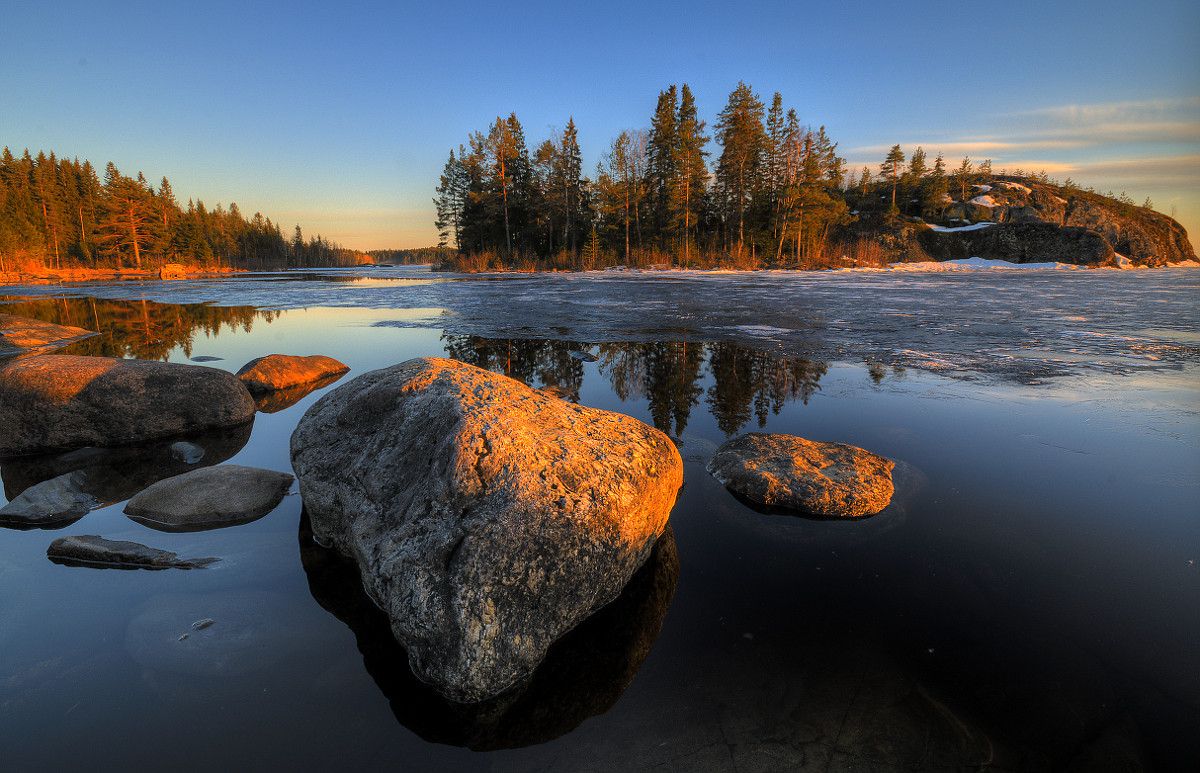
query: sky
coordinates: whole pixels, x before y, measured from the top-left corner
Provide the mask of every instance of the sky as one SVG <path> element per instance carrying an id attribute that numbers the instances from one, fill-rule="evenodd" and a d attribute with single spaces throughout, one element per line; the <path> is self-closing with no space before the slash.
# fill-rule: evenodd
<path id="1" fill-rule="evenodd" d="M 531 150 L 575 119 L 587 174 L 622 130 L 648 127 L 660 91 L 688 83 L 709 129 L 741 80 L 768 105 L 776 91 L 805 125 L 824 126 L 851 168 L 877 170 L 891 145 L 944 154 L 948 166 L 991 158 L 994 170 L 1046 171 L 1052 178 L 1128 195 L 1180 220 L 1196 245 L 1200 213 L 1200 2 L 1016 1 L 993 6 L 945 2 L 664 2 L 362 2 L 81 2 L 8 0 L 3 15 L 7 34 L 0 50 L 0 146 L 90 161 L 100 171 L 111 160 L 123 174 L 170 181 L 178 199 L 237 205 L 247 217 L 259 211 L 289 235 L 295 226 L 353 249 L 412 248 L 436 244 L 432 198 L 450 151 L 501 117 L 517 114 Z"/>

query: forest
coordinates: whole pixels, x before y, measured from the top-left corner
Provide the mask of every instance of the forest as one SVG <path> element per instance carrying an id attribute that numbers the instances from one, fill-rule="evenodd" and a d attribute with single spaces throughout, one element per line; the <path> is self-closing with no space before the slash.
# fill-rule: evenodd
<path id="1" fill-rule="evenodd" d="M 622 131 L 609 145 L 591 176 L 584 174 L 575 120 L 530 151 L 517 115 L 499 118 L 485 131 L 477 131 L 450 153 L 434 197 L 441 245 L 455 248 L 457 254 L 443 266 L 454 270 L 602 268 L 615 265 L 753 269 L 765 267 L 806 268 L 885 264 L 890 258 L 887 232 L 905 222 L 950 223 L 944 217 L 956 198 L 965 202 L 972 187 L 1003 177 L 1052 184 L 1044 172 L 993 170 L 990 159 L 977 164 L 966 156 L 951 169 L 940 153 L 932 160 L 920 146 L 906 154 L 899 144 L 892 146 L 877 168 L 849 169 L 825 129 L 802 124 L 795 109 L 787 107 L 777 91 L 768 104 L 740 81 L 709 131 L 686 84 L 661 90 L 648 128 Z M 1132 208 L 1133 202 L 1122 193 L 1119 202 Z M 1063 189 L 1078 190 L 1069 179 Z"/>
<path id="2" fill-rule="evenodd" d="M 357 265 L 371 260 L 364 253 L 345 249 L 317 235 L 305 241 L 299 224 L 286 237 L 277 224 L 257 213 L 247 219 L 234 203 L 207 208 L 200 200 L 181 205 L 165 176 L 156 188 L 140 173 L 135 177 L 124 176 L 111 161 L 106 166 L 102 183 L 90 161 L 58 159 L 54 153 L 31 156 L 27 149 L 19 159 L 6 147 L 0 157 L 0 272 L 22 272 L 40 268 L 153 269 L 172 262 L 203 268 L 268 269 Z"/>

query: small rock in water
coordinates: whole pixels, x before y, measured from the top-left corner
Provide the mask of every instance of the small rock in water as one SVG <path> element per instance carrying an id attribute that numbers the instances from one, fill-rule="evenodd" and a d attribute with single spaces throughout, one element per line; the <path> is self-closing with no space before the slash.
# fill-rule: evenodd
<path id="1" fill-rule="evenodd" d="M 124 512 L 139 523 L 164 531 L 199 531 L 246 523 L 266 515 L 282 501 L 293 481 L 290 473 L 233 465 L 223 465 L 198 469 L 154 483 L 127 502 Z"/>
<path id="2" fill-rule="evenodd" d="M 100 568 L 143 569 L 157 569 L 178 568 L 185 569 L 202 568 L 220 559 L 215 557 L 180 559 L 176 553 L 146 546 L 136 542 L 107 540 L 96 535 L 82 535 L 55 539 L 47 549 L 47 556 L 52 562 L 73 566 L 88 566 Z"/>
<path id="3" fill-rule="evenodd" d="M 596 357 L 587 352 L 571 350 L 567 352 L 570 356 L 581 361 L 590 363 L 599 361 Z"/>
<path id="4" fill-rule="evenodd" d="M 205 362 L 220 361 L 224 359 L 220 357 L 204 355 L 199 355 L 189 358 L 194 362 Z"/>
<path id="5" fill-rule="evenodd" d="M 0 525 L 18 528 L 51 528 L 67 526 L 103 504 L 82 489 L 87 475 L 82 471 L 74 471 L 56 477 L 28 488 L 0 509 Z"/>
<path id="6" fill-rule="evenodd" d="M 878 513 L 888 505 L 894 493 L 892 477 L 894 462 L 862 449 L 839 443 L 820 443 L 785 434 L 749 433 L 725 442 L 719 447 L 706 467 L 709 472 L 731 490 L 760 506 L 783 508 L 819 518 L 854 518 Z"/>
<path id="7" fill-rule="evenodd" d="M 187 464 L 194 464 L 200 461 L 204 456 L 206 452 L 204 448 L 192 443 L 184 441 L 180 441 L 171 445 L 170 450 L 172 458 Z"/>

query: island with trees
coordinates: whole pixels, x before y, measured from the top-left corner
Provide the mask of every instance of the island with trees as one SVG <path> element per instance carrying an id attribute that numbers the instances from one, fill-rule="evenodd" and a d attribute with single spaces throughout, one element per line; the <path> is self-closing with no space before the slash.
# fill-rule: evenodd
<path id="1" fill-rule="evenodd" d="M 1053 261 L 1095 265 L 1161 265 L 1196 259 L 1185 231 L 1174 219 L 1154 211 L 1149 199 L 1139 206 L 1124 193 L 1106 195 L 1029 170 L 994 170 L 990 160 L 949 162 L 939 154 L 931 159 L 921 146 L 907 151 L 895 144 L 876 168 L 849 169 L 824 127 L 805 126 L 777 92 L 767 105 L 746 83 L 739 83 L 709 130 L 687 85 L 661 90 L 648 128 L 622 131 L 608 146 L 592 175 L 584 174 L 575 120 L 530 151 L 517 115 L 499 118 L 451 151 L 435 192 L 440 245 L 455 249 L 444 267 L 452 270 L 523 269 L 592 269 L 615 265 L 745 269 L 774 268 L 816 269 L 979 256 L 1022 262 Z"/>

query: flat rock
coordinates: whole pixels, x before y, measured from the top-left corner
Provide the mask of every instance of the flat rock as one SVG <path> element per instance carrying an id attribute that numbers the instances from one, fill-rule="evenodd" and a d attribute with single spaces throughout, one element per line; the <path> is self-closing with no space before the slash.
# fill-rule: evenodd
<path id="1" fill-rule="evenodd" d="M 682 460 L 667 436 L 631 417 L 568 403 L 499 375 L 451 360 L 420 358 L 366 374 L 322 397 L 305 413 L 291 439 L 291 458 L 316 538 L 356 561 L 366 590 L 388 614 L 393 634 L 406 650 L 414 673 L 453 700 L 473 703 L 496 695 L 531 676 L 552 642 L 619 595 L 663 531 L 682 480 Z"/>
<path id="2" fill-rule="evenodd" d="M 198 469 L 159 481 L 134 496 L 125 507 L 124 512 L 138 522 L 156 529 L 170 531 L 198 531 L 247 523 L 265 515 L 275 508 L 286 494 L 294 478 L 290 473 L 233 465 L 222 465 Z"/>
<path id="3" fill-rule="evenodd" d="M 91 510 L 104 504 L 84 491 L 86 473 L 82 471 L 73 471 L 40 483 L 25 490 L 0 510 L 0 525 L 15 528 L 55 528 L 65 526 L 80 519 Z"/>
<path id="4" fill-rule="evenodd" d="M 254 417 L 254 403 L 242 382 L 230 373 L 209 367 L 150 361 L 56 355 L 41 355 L 12 362 L 0 369 L 0 426 L 7 430 L 0 438 L 0 457 L 24 455 L 91 446 L 122 445 L 246 423 Z"/>
<path id="5" fill-rule="evenodd" d="M 350 370 L 348 366 L 330 357 L 320 355 L 302 356 L 273 354 L 251 360 L 236 373 L 252 394 L 256 396 L 268 392 L 300 386 L 343 374 Z"/>
<path id="6" fill-rule="evenodd" d="M 820 518 L 852 518 L 875 514 L 886 508 L 893 494 L 892 471 L 894 462 L 862 449 L 839 443 L 821 443 L 786 434 L 748 433 L 725 442 L 716 450 L 706 469 L 733 492 L 760 506 L 785 509 Z"/>
<path id="7" fill-rule="evenodd" d="M 96 535 L 81 535 L 60 538 L 53 541 L 47 549 L 47 556 L 54 562 L 68 565 L 101 568 L 140 569 L 163 569 L 174 568 L 187 569 L 202 568 L 218 560 L 214 557 L 182 559 L 172 552 L 150 547 L 130 541 L 117 541 L 105 539 Z"/>
<path id="8" fill-rule="evenodd" d="M 0 313 L 0 360 L 11 357 L 64 346 L 78 340 L 97 335 L 99 333 L 80 328 L 60 325 L 22 316 Z"/>

